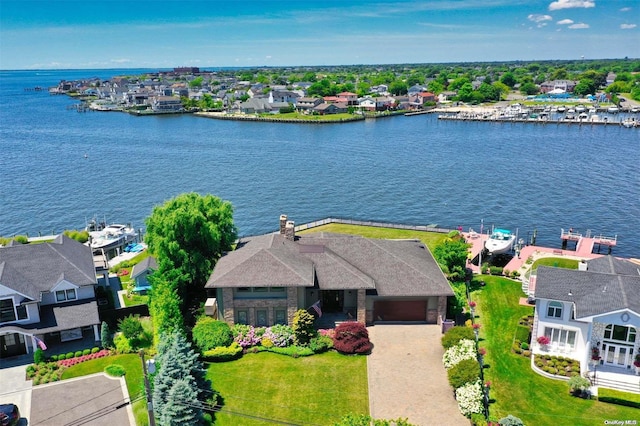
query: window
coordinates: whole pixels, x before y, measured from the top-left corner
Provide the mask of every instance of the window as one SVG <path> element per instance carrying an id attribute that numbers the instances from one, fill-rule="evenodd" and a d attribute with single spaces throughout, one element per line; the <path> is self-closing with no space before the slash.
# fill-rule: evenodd
<path id="1" fill-rule="evenodd" d="M 275 312 L 275 323 L 278 324 L 282 324 L 286 325 L 287 323 L 286 314 L 286 310 L 282 309 L 276 309 Z"/>
<path id="2" fill-rule="evenodd" d="M 0 299 L 0 323 L 7 322 L 16 321 L 16 315 L 12 297 L 5 299 Z"/>
<path id="3" fill-rule="evenodd" d="M 605 327 L 604 338 L 610 340 L 615 340 L 625 342 L 634 343 L 636 339 L 636 330 L 634 327 L 630 327 L 610 324 Z"/>
<path id="4" fill-rule="evenodd" d="M 256 311 L 256 325 L 260 327 L 264 327 L 267 326 L 267 310 L 261 309 L 260 309 Z"/>
<path id="5" fill-rule="evenodd" d="M 64 290 L 56 291 L 56 300 L 57 302 L 61 302 L 69 300 L 76 300 L 76 293 L 75 289 L 67 289 L 69 290 Z"/>
<path id="6" fill-rule="evenodd" d="M 27 310 L 25 305 L 18 305 L 17 307 L 16 305 L 17 319 L 19 320 L 23 320 L 28 319 L 28 317 Z"/>
<path id="7" fill-rule="evenodd" d="M 248 324 L 248 312 L 245 308 L 245 310 L 237 310 L 237 321 L 235 321 L 239 324 Z"/>
<path id="8" fill-rule="evenodd" d="M 561 302 L 560 302 L 552 301 L 554 302 L 549 302 L 548 306 L 547 317 L 558 318 L 562 318 L 562 312 L 563 306 Z"/>
<path id="9" fill-rule="evenodd" d="M 569 330 L 565 329 L 560 329 L 548 327 L 545 327 L 545 336 L 549 337 L 550 341 L 550 346 L 555 349 L 562 350 L 574 350 L 576 345 L 576 331 Z"/>

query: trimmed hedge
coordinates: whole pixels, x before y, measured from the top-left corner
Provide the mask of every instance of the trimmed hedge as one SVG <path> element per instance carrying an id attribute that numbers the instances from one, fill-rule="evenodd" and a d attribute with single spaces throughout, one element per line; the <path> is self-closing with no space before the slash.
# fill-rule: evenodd
<path id="1" fill-rule="evenodd" d="M 110 376 L 115 377 L 120 377 L 125 375 L 126 371 L 124 367 L 120 365 L 116 364 L 112 364 L 105 367 L 104 372 Z"/>
<path id="2" fill-rule="evenodd" d="M 233 341 L 233 334 L 230 327 L 226 322 L 213 319 L 212 317 L 203 316 L 198 319 L 193 329 L 192 333 L 194 342 L 201 352 L 204 352 L 212 350 L 218 347 L 228 347 Z"/>
<path id="3" fill-rule="evenodd" d="M 213 349 L 209 350 L 203 352 L 203 357 L 207 360 L 213 362 L 221 362 L 230 361 L 239 358 L 242 354 L 243 349 L 237 342 L 233 342 L 228 346 L 219 346 Z"/>
<path id="4" fill-rule="evenodd" d="M 625 406 L 636 408 L 640 408 L 640 394 L 636 394 L 632 393 L 614 390 L 612 389 L 600 388 L 598 391 L 598 400 L 602 402 Z"/>
<path id="5" fill-rule="evenodd" d="M 474 359 L 464 359 L 456 364 L 447 371 L 448 379 L 451 386 L 455 389 L 457 389 L 469 383 L 474 383 L 480 379 L 480 367 L 478 361 Z"/>
<path id="6" fill-rule="evenodd" d="M 461 340 L 466 339 L 471 340 L 475 340 L 475 333 L 471 327 L 461 326 L 454 326 L 448 330 L 444 335 L 441 340 L 443 346 L 445 350 L 457 345 Z"/>

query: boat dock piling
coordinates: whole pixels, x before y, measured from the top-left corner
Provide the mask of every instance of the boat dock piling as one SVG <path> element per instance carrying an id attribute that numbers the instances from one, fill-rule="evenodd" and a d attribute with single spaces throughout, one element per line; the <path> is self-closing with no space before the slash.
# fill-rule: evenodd
<path id="1" fill-rule="evenodd" d="M 561 229 L 562 250 L 566 250 L 569 241 L 575 242 L 575 253 L 582 256 L 592 253 L 595 246 L 597 246 L 598 254 L 603 246 L 607 247 L 609 255 L 611 254 L 612 248 L 617 245 L 617 235 L 610 237 L 601 235 L 592 237 L 591 230 L 587 229 L 585 235 L 571 228 L 568 230 Z"/>

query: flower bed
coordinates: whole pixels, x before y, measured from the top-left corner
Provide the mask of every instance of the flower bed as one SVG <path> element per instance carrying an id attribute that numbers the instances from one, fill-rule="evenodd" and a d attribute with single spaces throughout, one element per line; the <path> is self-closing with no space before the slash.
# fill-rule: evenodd
<path id="1" fill-rule="evenodd" d="M 59 366 L 69 367 L 76 364 L 86 361 L 90 360 L 104 357 L 110 354 L 109 350 L 103 349 L 98 352 L 92 354 L 84 355 L 77 357 L 75 357 L 68 359 L 56 361 Z"/>
<path id="2" fill-rule="evenodd" d="M 534 364 L 543 371 L 549 374 L 568 377 L 580 375 L 580 363 L 576 360 L 559 356 L 541 355 L 536 354 L 534 357 Z"/>

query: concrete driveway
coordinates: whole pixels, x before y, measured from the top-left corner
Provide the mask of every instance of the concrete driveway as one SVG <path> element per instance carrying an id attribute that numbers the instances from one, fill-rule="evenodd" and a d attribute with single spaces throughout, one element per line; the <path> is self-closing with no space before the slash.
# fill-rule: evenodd
<path id="1" fill-rule="evenodd" d="M 29 425 L 33 426 L 49 425 L 54 426 L 64 425 L 71 426 L 87 425 L 98 426 L 128 425 L 135 426 L 131 405 L 123 405 L 129 398 L 124 378 L 111 378 L 102 373 L 33 387 L 32 394 L 33 403 Z"/>
<path id="2" fill-rule="evenodd" d="M 370 338 L 374 345 L 372 353 L 367 360 L 370 412 L 371 416 L 377 419 L 407 418 L 410 423 L 422 426 L 432 425 L 469 426 L 469 421 L 460 412 L 442 362 L 444 351 L 441 345 L 441 327 L 436 325 L 403 325 L 377 325 L 368 328 Z"/>
<path id="3" fill-rule="evenodd" d="M 32 380 L 26 381 L 26 365 L 19 365 L 0 369 L 0 403 L 13 403 L 17 405 L 20 411 L 21 417 L 20 425 L 34 424 L 29 421 L 30 417 L 32 390 Z"/>

